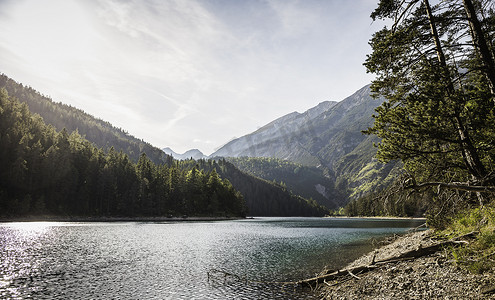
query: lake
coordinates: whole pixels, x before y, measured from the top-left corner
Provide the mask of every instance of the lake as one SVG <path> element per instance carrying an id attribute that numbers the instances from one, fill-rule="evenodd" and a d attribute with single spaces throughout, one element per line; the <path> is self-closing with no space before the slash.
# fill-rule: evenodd
<path id="1" fill-rule="evenodd" d="M 6 299 L 198 299 L 312 299 L 311 291 L 300 291 L 292 285 L 280 283 L 311 277 L 326 268 L 339 268 L 370 250 L 377 241 L 384 237 L 405 232 L 410 228 L 421 225 L 424 221 L 410 220 L 356 219 L 340 218 L 257 218 L 231 221 L 193 222 L 114 222 L 104 223 L 36 222 L 0 223 L 0 299 Z"/>

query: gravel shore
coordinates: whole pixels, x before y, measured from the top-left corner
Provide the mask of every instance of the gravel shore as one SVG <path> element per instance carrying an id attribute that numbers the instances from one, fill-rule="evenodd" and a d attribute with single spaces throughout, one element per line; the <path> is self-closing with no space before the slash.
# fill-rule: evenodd
<path id="1" fill-rule="evenodd" d="M 482 274 L 473 274 L 457 266 L 447 254 L 445 250 L 413 259 L 403 260 L 378 265 L 373 270 L 360 274 L 353 274 L 320 284 L 322 299 L 495 299 L 495 275 L 493 271 Z M 400 237 L 391 243 L 375 250 L 351 263 L 348 267 L 363 265 L 369 265 L 373 261 L 385 260 L 407 251 L 431 245 L 438 242 L 430 230 L 408 234 Z"/>

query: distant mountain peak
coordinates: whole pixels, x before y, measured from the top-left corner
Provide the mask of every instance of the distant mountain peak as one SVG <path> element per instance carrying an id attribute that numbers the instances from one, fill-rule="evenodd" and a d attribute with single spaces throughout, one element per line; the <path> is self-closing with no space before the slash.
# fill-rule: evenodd
<path id="1" fill-rule="evenodd" d="M 167 154 L 172 153 L 176 153 L 169 147 L 165 147 L 167 148 L 163 148 L 162 151 L 163 151 Z"/>
<path id="2" fill-rule="evenodd" d="M 205 156 L 200 150 L 196 149 L 192 149 L 187 151 L 182 154 L 177 153 L 170 148 L 171 147 L 167 147 L 162 149 L 166 154 L 170 155 L 176 159 L 181 160 L 189 159 L 191 158 L 196 160 L 199 159 L 206 158 L 206 154 Z"/>

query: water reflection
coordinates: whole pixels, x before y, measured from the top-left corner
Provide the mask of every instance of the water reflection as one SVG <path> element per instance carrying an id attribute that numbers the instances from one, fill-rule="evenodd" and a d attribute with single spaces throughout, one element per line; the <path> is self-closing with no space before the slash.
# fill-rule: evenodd
<path id="1" fill-rule="evenodd" d="M 0 225 L 0 255 L 1 259 L 0 266 L 0 298 L 22 298 L 24 287 L 33 282 L 33 274 L 39 269 L 40 263 L 39 254 L 43 244 L 40 241 L 52 225 L 44 222 L 23 222 L 19 223 L 10 223 Z"/>
<path id="2" fill-rule="evenodd" d="M 162 224 L 154 223 L 60 223 L 35 222 L 0 224 L 0 299 L 42 298 L 71 298 L 170 299 L 218 299 L 233 298 L 256 299 L 262 298 L 279 299 L 307 299 L 311 297 L 306 292 L 302 294 L 292 286 L 276 282 L 292 281 L 315 275 L 326 265 L 332 267 L 343 264 L 371 248 L 368 239 L 405 231 L 410 224 L 395 228 L 385 227 L 379 222 L 377 228 L 356 228 L 346 222 L 321 219 L 295 218 L 263 218 L 254 220 Z M 213 281 L 208 276 L 208 272 L 214 268 L 236 275 Z"/>
<path id="3" fill-rule="evenodd" d="M 0 226 L 3 226 L 11 228 L 15 230 L 20 234 L 26 236 L 33 237 L 41 235 L 47 232 L 51 227 L 56 226 L 60 226 L 61 222 L 16 222 L 12 223 L 0 224 Z"/>

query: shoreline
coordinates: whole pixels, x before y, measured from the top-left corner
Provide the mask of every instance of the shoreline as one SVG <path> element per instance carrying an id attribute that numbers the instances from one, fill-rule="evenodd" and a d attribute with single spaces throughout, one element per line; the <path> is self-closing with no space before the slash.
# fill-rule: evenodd
<path id="1" fill-rule="evenodd" d="M 25 222 L 168 222 L 166 221 L 177 222 L 189 221 L 193 222 L 202 221 L 221 221 L 234 220 L 253 219 L 258 218 L 253 216 L 241 217 L 229 217 L 193 216 L 171 217 L 164 216 L 160 217 L 150 217 L 140 216 L 136 217 L 114 216 L 65 216 L 44 215 L 40 216 L 8 217 L 0 217 L 0 223 Z M 418 217 L 363 217 L 332 216 L 318 217 L 319 218 L 332 219 L 358 219 L 381 220 L 403 220 L 426 221 L 426 218 Z"/>
<path id="2" fill-rule="evenodd" d="M 28 216 L 30 217 L 12 218 L 0 218 L 0 223 L 30 222 L 190 222 L 213 221 L 222 221 L 235 220 L 248 219 L 244 217 L 201 217 L 197 216 L 177 217 L 87 217 L 75 216 L 71 217 L 67 216 Z"/>
<path id="3" fill-rule="evenodd" d="M 323 218 L 336 218 L 355 219 L 367 219 L 396 220 L 424 220 L 426 223 L 426 218 L 424 217 L 403 217 L 383 216 L 362 216 L 364 217 L 356 216 L 351 216 L 353 217 L 347 216 L 326 216 Z"/>
<path id="4" fill-rule="evenodd" d="M 379 247 L 364 255 L 349 264 L 339 272 L 342 276 L 329 280 L 325 280 L 317 286 L 321 299 L 423 299 L 495 299 L 495 274 L 488 272 L 481 274 L 473 274 L 457 266 L 446 250 L 441 250 L 428 254 L 410 258 L 400 256 L 401 254 L 412 251 L 420 251 L 438 243 L 433 230 L 428 230 L 408 233 L 383 246 Z M 354 273 L 345 270 L 355 269 L 359 266 L 368 266 L 367 271 Z"/>

